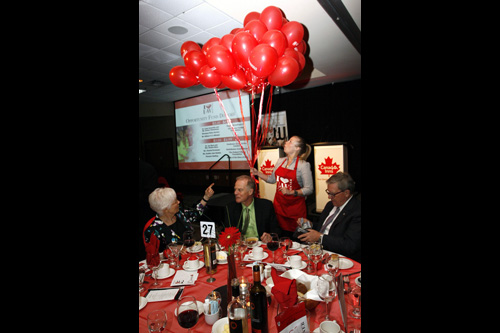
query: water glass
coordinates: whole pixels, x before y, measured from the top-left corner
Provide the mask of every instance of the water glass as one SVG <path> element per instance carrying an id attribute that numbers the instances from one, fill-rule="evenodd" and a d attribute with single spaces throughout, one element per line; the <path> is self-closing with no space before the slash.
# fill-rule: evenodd
<path id="1" fill-rule="evenodd" d="M 326 305 L 326 315 L 325 320 L 330 320 L 328 316 L 329 312 L 329 304 L 336 296 L 336 290 L 335 283 L 332 276 L 329 274 L 323 274 L 318 278 L 317 285 L 317 291 L 320 298 L 325 301 Z"/>
<path id="2" fill-rule="evenodd" d="M 145 271 L 147 270 L 143 267 L 139 267 L 139 292 L 140 292 L 144 291 L 144 287 L 142 287 L 145 276 Z"/>
<path id="3" fill-rule="evenodd" d="M 167 315 L 165 311 L 160 309 L 159 310 L 155 310 L 149 313 L 147 317 L 147 324 L 149 332 L 161 332 L 165 329 L 167 322 Z"/>

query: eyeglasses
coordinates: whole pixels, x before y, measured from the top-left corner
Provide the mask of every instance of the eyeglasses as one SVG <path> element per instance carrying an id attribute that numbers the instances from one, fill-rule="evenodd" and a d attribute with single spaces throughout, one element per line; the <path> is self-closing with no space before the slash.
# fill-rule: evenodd
<path id="1" fill-rule="evenodd" d="M 325 191 L 329 197 L 330 196 L 334 197 L 338 194 L 343 192 L 345 191 L 340 191 L 336 193 L 331 193 L 327 190 L 329 189 L 325 189 Z"/>

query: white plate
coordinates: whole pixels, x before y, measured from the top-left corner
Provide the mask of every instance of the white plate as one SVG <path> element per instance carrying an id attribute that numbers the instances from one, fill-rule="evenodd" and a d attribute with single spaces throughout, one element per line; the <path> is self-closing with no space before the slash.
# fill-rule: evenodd
<path id="1" fill-rule="evenodd" d="M 197 301 L 197 305 L 199 314 L 201 317 L 201 315 L 205 313 L 204 312 L 203 303 L 201 301 Z M 174 313 L 174 314 L 177 318 L 177 308 L 175 308 Z"/>
<path id="2" fill-rule="evenodd" d="M 269 254 L 267 252 L 263 252 L 264 254 L 263 258 L 257 259 L 253 258 L 253 254 L 251 255 L 249 254 L 246 261 L 258 261 L 263 260 L 269 257 Z"/>
<path id="3" fill-rule="evenodd" d="M 296 242 L 292 242 L 292 247 L 289 249 L 297 250 L 301 249 L 301 244 Z"/>
<path id="4" fill-rule="evenodd" d="M 351 260 L 344 258 L 339 258 L 339 269 L 348 269 L 354 266 L 353 262 Z"/>
<path id="5" fill-rule="evenodd" d="M 171 268 L 169 270 L 169 274 L 168 274 L 165 276 L 158 275 L 157 278 L 158 279 L 163 279 L 173 276 L 175 273 L 175 269 Z"/>
<path id="6" fill-rule="evenodd" d="M 198 253 L 203 251 L 203 246 L 202 246 L 198 248 L 197 248 L 193 246 L 192 248 L 188 248 L 187 251 L 187 252 L 192 253 Z"/>
<path id="7" fill-rule="evenodd" d="M 224 326 L 225 324 L 229 324 L 228 317 L 225 317 L 218 320 L 213 324 L 212 329 L 212 333 L 222 333 L 224 330 Z"/>
<path id="8" fill-rule="evenodd" d="M 318 326 L 317 328 L 312 331 L 312 333 L 320 333 L 320 327 Z M 340 330 L 341 333 L 344 333 L 344 331 Z"/>
<path id="9" fill-rule="evenodd" d="M 183 265 L 183 269 L 186 271 L 196 271 L 204 266 L 204 262 L 203 261 L 199 261 L 199 265 L 198 268 L 194 269 L 190 268 L 188 268 L 186 264 L 187 263 L 186 261 Z"/>
<path id="10" fill-rule="evenodd" d="M 144 308 L 148 302 L 146 298 L 142 296 L 140 297 L 139 310 L 140 310 Z"/>
<path id="11" fill-rule="evenodd" d="M 302 264 L 300 268 L 294 268 L 297 269 L 301 270 L 307 267 L 307 263 L 306 261 L 302 261 Z M 289 263 L 288 261 L 287 264 L 292 268 L 293 268 Z"/>

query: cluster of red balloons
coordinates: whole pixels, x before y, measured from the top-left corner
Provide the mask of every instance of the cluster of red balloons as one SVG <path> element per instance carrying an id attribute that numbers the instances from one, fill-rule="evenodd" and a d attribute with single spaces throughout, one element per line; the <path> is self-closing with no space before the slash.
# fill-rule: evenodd
<path id="1" fill-rule="evenodd" d="M 186 66 L 176 66 L 170 71 L 169 76 L 172 83 L 178 87 L 185 88 L 195 85 L 200 84 L 207 88 L 222 88 L 227 87 L 231 89 L 259 93 L 269 84 L 276 86 L 286 86 L 294 81 L 305 66 L 305 54 L 307 46 L 303 39 L 304 31 L 302 24 L 296 21 L 288 21 L 280 8 L 273 6 L 268 6 L 261 13 L 251 12 L 246 15 L 243 28 L 236 28 L 221 38 L 215 37 L 210 39 L 201 47 L 193 41 L 188 41 L 182 44 L 180 52 Z"/>

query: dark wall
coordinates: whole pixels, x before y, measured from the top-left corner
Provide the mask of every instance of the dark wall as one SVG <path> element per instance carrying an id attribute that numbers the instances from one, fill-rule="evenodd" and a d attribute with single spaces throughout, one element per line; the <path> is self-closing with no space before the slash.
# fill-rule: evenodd
<path id="1" fill-rule="evenodd" d="M 320 142 L 346 142 L 348 149 L 348 171 L 356 182 L 357 191 L 361 192 L 361 79 L 347 82 L 338 83 L 302 90 L 274 95 L 272 101 L 272 111 L 286 110 L 289 136 L 298 135 L 302 137 L 310 144 Z M 308 159 L 312 166 L 314 161 L 311 153 Z M 265 97 L 264 106 L 266 105 L 267 97 Z M 254 104 L 258 106 L 258 101 Z"/>

